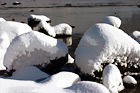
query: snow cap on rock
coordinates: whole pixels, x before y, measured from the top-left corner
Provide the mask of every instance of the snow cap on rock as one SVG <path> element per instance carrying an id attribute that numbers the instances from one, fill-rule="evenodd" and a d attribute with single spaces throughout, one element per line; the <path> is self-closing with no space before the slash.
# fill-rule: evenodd
<path id="1" fill-rule="evenodd" d="M 31 31 L 31 32 L 26 33 L 16 37 L 11 43 L 8 48 L 4 58 L 4 64 L 7 68 L 7 71 L 9 71 L 13 69 L 16 70 L 20 69 L 25 66 L 32 65 L 38 65 L 47 64 L 51 63 L 52 60 L 56 60 L 62 57 L 65 57 L 68 53 L 68 49 L 64 43 L 56 39 L 39 32 L 35 31 Z"/>
<path id="2" fill-rule="evenodd" d="M 137 84 L 137 81 L 135 80 L 136 79 L 131 76 L 125 76 L 123 79 L 124 82 L 128 84 L 135 84 L 133 85 Z"/>
<path id="3" fill-rule="evenodd" d="M 117 93 L 122 90 L 124 89 L 123 82 L 122 81 L 121 74 L 119 70 L 116 65 L 112 64 L 107 65 L 104 69 L 103 74 L 103 84 L 109 89 L 111 93 Z"/>
<path id="4" fill-rule="evenodd" d="M 102 71 L 103 64 L 109 63 L 113 63 L 114 61 L 115 60 L 121 64 L 123 66 L 128 66 L 124 64 L 126 64 L 129 63 L 131 67 L 135 65 L 137 69 L 139 65 L 137 64 L 140 64 L 140 59 L 139 61 L 140 55 L 140 44 L 138 43 L 124 32 L 121 30 L 108 24 L 102 23 L 98 23 L 100 24 L 96 24 L 90 28 L 85 32 L 78 45 L 75 52 L 75 62 L 81 72 L 92 75 L 95 74 L 92 72 L 98 71 Z"/>
<path id="5" fill-rule="evenodd" d="M 101 22 L 109 24 L 115 27 L 119 28 L 121 24 L 121 20 L 117 17 L 113 16 L 105 16 L 107 17 L 103 18 Z"/>

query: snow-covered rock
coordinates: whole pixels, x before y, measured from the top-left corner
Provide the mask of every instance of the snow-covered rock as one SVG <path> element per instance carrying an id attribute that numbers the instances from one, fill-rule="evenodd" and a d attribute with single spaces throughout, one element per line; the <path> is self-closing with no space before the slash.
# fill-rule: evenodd
<path id="1" fill-rule="evenodd" d="M 29 66 L 21 68 L 19 71 L 14 72 L 12 76 L 8 78 L 10 79 L 23 80 L 29 80 L 36 81 L 36 80 L 49 77 L 49 75 L 43 72 L 36 67 L 34 66 Z"/>
<path id="2" fill-rule="evenodd" d="M 53 75 L 45 80 L 43 81 L 41 81 L 41 83 L 45 83 L 51 85 L 62 88 L 70 87 L 71 86 L 77 82 L 81 80 L 79 76 L 77 74 L 70 72 L 60 72 L 58 73 L 54 75 Z"/>
<path id="3" fill-rule="evenodd" d="M 22 68 L 23 67 L 30 65 L 39 65 L 44 68 L 47 70 L 45 71 L 51 71 L 59 69 L 61 67 L 66 63 L 68 59 L 67 55 L 68 53 L 68 49 L 66 45 L 62 42 L 56 39 L 39 32 L 35 31 L 31 31 L 31 32 L 26 33 L 16 37 L 11 43 L 8 48 L 4 58 L 4 64 L 7 68 L 7 71 L 14 70 L 18 70 Z M 53 69 L 56 68 L 58 68 L 57 69 Z"/>
<path id="4" fill-rule="evenodd" d="M 53 26 L 54 30 L 57 36 L 58 35 L 72 35 L 72 27 L 68 24 L 64 23 L 60 23 L 60 24 Z"/>
<path id="5" fill-rule="evenodd" d="M 123 79 L 123 82 L 127 84 L 137 85 L 135 84 L 137 84 L 137 80 L 136 82 L 135 78 L 132 78 L 134 77 L 127 75 L 129 76 L 125 76 Z"/>
<path id="6" fill-rule="evenodd" d="M 130 36 L 135 39 L 136 39 L 140 38 L 140 31 L 135 31 L 130 34 Z"/>
<path id="7" fill-rule="evenodd" d="M 17 22 L 7 21 L 1 21 L 0 24 L 0 70 L 5 70 L 5 67 L 3 65 L 3 59 L 6 51 L 10 43 L 15 37 L 24 33 L 26 33 L 32 31 L 31 27 L 26 24 Z"/>
<path id="8" fill-rule="evenodd" d="M 115 27 L 119 28 L 121 24 L 121 20 L 117 17 L 113 16 L 105 16 L 107 17 L 103 18 L 101 22 L 109 24 Z"/>
<path id="9" fill-rule="evenodd" d="M 5 19 L 0 17 L 0 21 L 7 21 Z"/>
<path id="10" fill-rule="evenodd" d="M 70 91 L 71 89 L 71 92 L 69 93 L 110 93 L 108 89 L 104 86 L 101 84 L 95 82 L 87 81 L 82 81 L 80 82 L 79 82 L 75 84 L 74 83 L 71 87 L 65 88 L 68 89 Z"/>
<path id="11" fill-rule="evenodd" d="M 50 23 L 51 21 L 51 19 L 44 15 L 36 15 L 32 14 L 27 17 L 28 25 L 32 27 L 33 30 L 36 30 L 33 28 L 37 28 L 36 27 L 41 21 L 45 21 L 46 23 Z"/>
<path id="12" fill-rule="evenodd" d="M 124 89 L 123 82 L 122 81 L 121 74 L 119 70 L 116 65 L 112 64 L 107 65 L 104 69 L 103 74 L 103 84 L 109 89 L 111 93 L 117 93 L 122 90 Z"/>
<path id="13" fill-rule="evenodd" d="M 47 35 L 49 35 L 53 37 L 57 36 L 56 35 L 56 34 L 53 27 L 49 26 L 51 25 L 46 22 L 46 21 L 42 21 L 38 24 L 39 25 L 35 27 L 34 30 L 38 31 Z"/>
<path id="14" fill-rule="evenodd" d="M 62 23 L 55 26 L 52 26 L 45 21 L 41 21 L 35 28 L 34 26 L 34 30 L 41 32 L 48 35 L 53 36 L 51 37 L 59 36 L 63 35 L 68 36 L 72 35 L 72 27 L 69 25 L 65 23 Z"/>
<path id="15" fill-rule="evenodd" d="M 140 44 L 139 44 L 133 39 L 131 37 L 121 30 L 117 28 L 107 24 L 101 23 L 97 24 L 96 24 L 90 28 L 85 32 L 76 49 L 75 54 L 75 61 L 76 65 L 80 68 L 81 72 L 92 75 L 95 74 L 92 72 L 98 71 L 102 71 L 103 64 L 110 63 L 114 63 L 112 62 L 118 63 L 127 68 L 128 66 L 129 68 L 133 67 L 137 69 L 139 68 L 140 62 L 139 57 L 140 59 Z"/>

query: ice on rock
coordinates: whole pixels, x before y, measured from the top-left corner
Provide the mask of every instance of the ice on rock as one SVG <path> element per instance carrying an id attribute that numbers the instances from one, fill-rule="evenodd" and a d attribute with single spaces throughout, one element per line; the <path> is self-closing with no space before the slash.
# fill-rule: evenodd
<path id="1" fill-rule="evenodd" d="M 107 65 L 104 69 L 103 74 L 103 85 L 104 85 L 109 89 L 111 93 L 117 93 L 122 90 L 124 89 L 123 82 L 122 81 L 121 74 L 119 70 L 116 65 L 112 64 Z"/>
<path id="2" fill-rule="evenodd" d="M 11 43 L 8 48 L 4 58 L 4 64 L 7 68 L 7 71 L 13 70 L 17 70 L 22 68 L 23 67 L 30 65 L 35 65 L 52 64 L 58 64 L 62 65 L 66 62 L 65 61 L 67 62 L 67 59 L 68 49 L 64 43 L 56 39 L 39 32 L 35 31 L 31 31 L 31 32 L 26 33 L 16 37 Z M 63 61 L 61 58 L 64 58 L 62 57 L 66 58 Z M 60 63 L 56 60 L 58 60 L 60 59 Z M 51 63 L 52 61 L 53 63 Z"/>
<path id="3" fill-rule="evenodd" d="M 29 66 L 21 68 L 19 71 L 14 72 L 12 76 L 8 78 L 10 79 L 23 80 L 29 80 L 36 81 L 36 80 L 49 77 L 49 75 L 43 72 L 36 67 L 34 66 Z"/>
<path id="4" fill-rule="evenodd" d="M 3 59 L 6 51 L 10 43 L 15 37 L 24 33 L 26 33 L 32 31 L 31 27 L 26 24 L 17 22 L 7 21 L 1 21 L 0 24 L 0 70 L 5 70 L 5 67 L 3 65 Z"/>
<path id="5" fill-rule="evenodd" d="M 129 76 L 125 76 L 123 79 L 124 82 L 128 84 L 135 84 L 133 85 L 137 84 L 137 80 L 136 82 L 135 78 L 132 78 L 134 77 L 127 75 Z"/>
<path id="6" fill-rule="evenodd" d="M 103 18 L 101 22 L 109 24 L 115 27 L 119 28 L 121 24 L 121 20 L 117 17 L 113 16 L 105 16 L 107 17 Z"/>
<path id="7" fill-rule="evenodd" d="M 140 46 L 137 42 L 124 32 L 121 30 L 108 24 L 102 23 L 98 23 L 93 26 L 86 31 L 81 39 L 75 52 L 75 62 L 78 67 L 79 69 L 80 67 L 80 71 L 86 74 L 94 75 L 93 74 L 93 72 L 98 71 L 102 71 L 103 64 L 108 63 L 112 63 L 117 60 L 119 64 L 127 66 L 127 67 L 130 66 L 136 65 L 136 67 L 138 67 L 140 55 Z M 124 62 L 121 62 L 125 60 L 128 60 Z M 130 64 L 127 64 L 128 63 Z"/>

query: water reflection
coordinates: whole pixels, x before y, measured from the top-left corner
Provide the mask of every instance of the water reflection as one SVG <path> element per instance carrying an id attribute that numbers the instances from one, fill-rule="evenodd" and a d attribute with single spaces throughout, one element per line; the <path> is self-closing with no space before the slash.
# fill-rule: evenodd
<path id="1" fill-rule="evenodd" d="M 57 37 L 57 39 L 63 42 L 68 46 L 71 46 L 72 44 L 72 36 L 68 36 L 70 37 Z"/>

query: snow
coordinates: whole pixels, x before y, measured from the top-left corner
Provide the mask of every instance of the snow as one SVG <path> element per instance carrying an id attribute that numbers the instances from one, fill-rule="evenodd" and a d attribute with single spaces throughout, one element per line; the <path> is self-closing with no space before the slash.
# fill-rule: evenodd
<path id="1" fill-rule="evenodd" d="M 87 81 L 83 81 L 79 82 L 75 84 L 74 84 L 70 87 L 66 89 L 71 90 L 71 92 L 69 93 L 110 93 L 108 89 L 104 86 L 101 84 L 95 82 Z"/>
<path id="2" fill-rule="evenodd" d="M 46 78 L 50 76 L 49 75 L 39 70 L 37 67 L 33 66 L 29 66 L 22 68 L 19 70 L 13 73 L 14 74 L 10 77 L 8 78 L 10 79 L 23 80 L 30 80 L 35 81 L 42 78 Z"/>
<path id="3" fill-rule="evenodd" d="M 0 17 L 0 22 L 3 21 L 7 21 L 5 19 Z"/>
<path id="4" fill-rule="evenodd" d="M 68 24 L 64 23 L 60 23 L 60 24 L 53 26 L 54 30 L 57 36 L 58 35 L 72 35 L 72 27 Z"/>
<path id="5" fill-rule="evenodd" d="M 35 26 L 37 27 L 33 29 L 39 31 L 42 29 L 45 30 L 47 34 L 53 37 L 57 36 L 56 35 L 56 34 L 53 27 L 49 26 L 51 25 L 49 24 L 45 21 L 41 21 L 38 25 L 39 26 Z M 45 34 L 45 33 L 44 32 L 44 34 Z"/>
<path id="6" fill-rule="evenodd" d="M 44 33 L 49 35 L 51 36 L 54 37 L 57 35 L 72 35 L 72 27 L 69 25 L 65 23 L 61 23 L 55 26 L 52 26 L 45 21 L 41 21 L 35 28 L 34 26 L 34 30 L 40 31 L 40 33 L 42 29 L 46 31 L 48 33 Z"/>
<path id="7" fill-rule="evenodd" d="M 2 93 L 47 93 L 45 92 L 50 93 L 110 93 L 108 89 L 104 86 L 101 84 L 95 82 L 87 81 L 79 81 L 79 76 L 71 72 L 61 72 L 59 73 L 58 73 L 52 76 L 47 78 L 46 80 L 39 82 L 30 81 L 26 80 L 22 81 L 24 80 L 19 80 L 3 78 L 0 78 L 0 89 Z"/>
<path id="8" fill-rule="evenodd" d="M 30 27 L 26 24 L 17 22 L 9 21 L 1 21 L 0 24 L 0 54 L 1 52 L 0 57 L 0 70 L 5 70 L 5 67 L 3 65 L 3 59 L 6 51 L 11 41 L 17 36 L 27 32 L 32 31 L 31 27 Z"/>
<path id="9" fill-rule="evenodd" d="M 117 17 L 113 16 L 105 16 L 107 17 L 103 18 L 101 22 L 109 24 L 115 27 L 119 28 L 121 24 L 121 20 Z"/>
<path id="10" fill-rule="evenodd" d="M 74 63 L 74 58 L 71 57 L 69 53 L 68 56 L 68 62 L 66 63 L 72 63 L 70 64 Z"/>
<path id="11" fill-rule="evenodd" d="M 64 43 L 56 39 L 39 32 L 35 31 L 31 31 L 31 32 L 26 33 L 16 37 L 11 43 L 8 48 L 4 58 L 4 64 L 7 68 L 7 71 L 9 71 L 13 69 L 16 70 L 20 69 L 25 66 L 32 65 L 38 65 L 49 64 L 51 60 L 56 60 L 62 57 L 65 57 L 68 53 L 68 49 Z"/>
<path id="12" fill-rule="evenodd" d="M 131 36 L 131 37 L 135 39 L 136 39 L 140 38 L 140 32 L 139 31 L 135 31 L 129 35 Z"/>
<path id="13" fill-rule="evenodd" d="M 104 63 L 113 63 L 115 58 L 117 63 L 120 63 L 122 67 L 123 66 L 127 67 L 128 66 L 127 64 L 128 62 L 130 67 L 135 65 L 135 68 L 137 68 L 139 64 L 140 50 L 140 46 L 137 42 L 124 32 L 121 30 L 108 24 L 102 23 L 98 23 L 93 26 L 86 31 L 81 39 L 75 52 L 75 61 L 76 65 L 80 68 L 81 72 L 84 73 L 92 75 L 95 74 L 92 72 L 98 71 L 102 71 L 102 67 Z"/>
<path id="14" fill-rule="evenodd" d="M 121 74 L 119 70 L 116 65 L 112 64 L 107 65 L 104 69 L 103 74 L 103 84 L 109 89 L 111 93 L 117 93 L 122 90 L 124 89 L 123 82 L 122 81 Z"/>
<path id="15" fill-rule="evenodd" d="M 32 14 L 30 15 L 29 15 L 27 19 L 28 21 L 32 20 L 37 21 L 47 21 L 45 22 L 50 21 L 50 18 L 46 17 L 48 16 L 42 15 L 36 15 Z"/>
<path id="16" fill-rule="evenodd" d="M 135 84 L 133 85 L 137 84 L 137 80 L 136 82 L 135 78 L 132 78 L 134 77 L 127 75 L 129 76 L 125 76 L 123 79 L 124 82 L 128 84 Z"/>
<path id="17" fill-rule="evenodd" d="M 60 72 L 58 73 L 54 75 L 53 75 L 45 80 L 43 81 L 41 81 L 41 83 L 46 82 L 46 84 L 52 85 L 56 87 L 64 88 L 69 87 L 76 83 L 76 82 L 81 81 L 80 77 L 76 74 L 71 72 Z"/>

